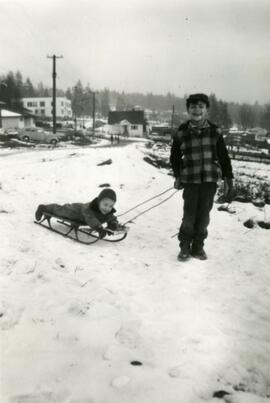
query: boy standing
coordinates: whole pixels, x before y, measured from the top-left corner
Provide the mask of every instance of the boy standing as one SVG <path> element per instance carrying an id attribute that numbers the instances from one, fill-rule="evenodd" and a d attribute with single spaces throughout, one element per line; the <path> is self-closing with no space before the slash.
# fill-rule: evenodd
<path id="1" fill-rule="evenodd" d="M 203 247 L 205 240 L 208 234 L 207 229 L 210 219 L 210 212 L 212 208 L 218 180 L 221 176 L 224 180 L 224 186 L 227 196 L 231 195 L 233 186 L 233 178 L 231 162 L 220 129 L 207 119 L 209 104 L 208 96 L 204 94 L 194 94 L 189 96 L 186 102 L 187 109 L 190 119 L 185 123 L 180 126 L 178 131 L 173 140 L 171 151 L 170 160 L 175 178 L 174 187 L 177 189 L 184 189 L 183 194 L 184 204 L 182 221 L 179 232 L 178 238 L 180 242 L 180 252 L 178 256 L 178 261 L 186 261 L 192 256 L 202 260 L 208 259 Z"/>

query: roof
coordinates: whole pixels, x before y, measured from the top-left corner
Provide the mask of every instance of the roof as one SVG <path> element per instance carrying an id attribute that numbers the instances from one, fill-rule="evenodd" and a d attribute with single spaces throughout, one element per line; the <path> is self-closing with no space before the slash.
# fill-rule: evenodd
<path id="1" fill-rule="evenodd" d="M 133 110 L 131 111 L 110 111 L 109 114 L 108 120 L 108 124 L 112 125 L 115 124 L 119 124 L 121 121 L 126 120 L 130 123 L 133 124 L 142 124 L 142 126 L 145 122 L 144 117 L 144 111 L 138 111 Z"/>
<path id="2" fill-rule="evenodd" d="M 24 118 L 28 118 L 35 117 L 35 116 L 29 109 L 23 108 L 22 109 L 21 113 L 12 111 L 5 109 L 1 109 L 1 116 L 4 118 L 19 118 L 23 116 Z"/>
<path id="3" fill-rule="evenodd" d="M 14 117 L 18 117 L 18 118 L 22 116 L 22 114 L 17 113 L 4 109 L 3 110 L 2 108 L 1 113 L 2 118 Z"/>

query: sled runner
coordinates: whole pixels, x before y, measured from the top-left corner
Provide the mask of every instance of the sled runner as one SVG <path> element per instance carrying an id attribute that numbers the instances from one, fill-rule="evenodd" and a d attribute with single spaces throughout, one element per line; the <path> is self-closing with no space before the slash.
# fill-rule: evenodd
<path id="1" fill-rule="evenodd" d="M 107 233 L 105 237 L 101 237 L 97 230 L 91 228 L 82 223 L 81 223 L 64 218 L 53 215 L 49 213 L 44 213 L 44 216 L 41 221 L 35 221 L 33 222 L 44 227 L 63 236 L 83 244 L 92 244 L 96 242 L 101 239 L 107 242 L 117 242 L 121 241 L 126 238 L 128 229 L 124 226 L 117 231 L 113 231 L 105 228 L 106 233 Z"/>

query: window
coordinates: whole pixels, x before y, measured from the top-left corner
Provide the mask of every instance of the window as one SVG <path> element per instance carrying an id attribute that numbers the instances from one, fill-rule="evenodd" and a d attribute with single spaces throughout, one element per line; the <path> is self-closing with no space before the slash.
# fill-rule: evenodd
<path id="1" fill-rule="evenodd" d="M 40 107 L 45 107 L 45 102 L 44 101 L 40 101 Z"/>
<path id="2" fill-rule="evenodd" d="M 35 111 L 35 114 L 37 114 L 37 116 L 39 112 L 37 108 Z"/>
<path id="3" fill-rule="evenodd" d="M 32 102 L 27 102 L 27 106 L 30 107 L 32 107 Z"/>
<path id="4" fill-rule="evenodd" d="M 45 115 L 45 109 L 41 109 L 40 111 L 41 115 Z"/>
<path id="5" fill-rule="evenodd" d="M 131 125 L 131 130 L 138 130 L 138 125 Z"/>

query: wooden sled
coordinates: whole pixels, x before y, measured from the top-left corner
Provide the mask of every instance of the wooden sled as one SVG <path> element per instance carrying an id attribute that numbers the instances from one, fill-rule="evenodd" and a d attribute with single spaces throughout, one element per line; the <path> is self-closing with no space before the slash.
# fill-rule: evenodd
<path id="1" fill-rule="evenodd" d="M 105 228 L 107 234 L 105 237 L 101 238 L 98 231 L 87 226 L 85 224 L 74 221 L 48 213 L 44 213 L 42 220 L 38 221 L 35 220 L 34 223 L 39 225 L 51 231 L 59 234 L 67 238 L 71 239 L 80 243 L 89 245 L 94 243 L 101 239 L 106 242 L 119 242 L 125 239 L 127 235 L 127 230 L 125 227 L 117 231 L 113 231 Z"/>

